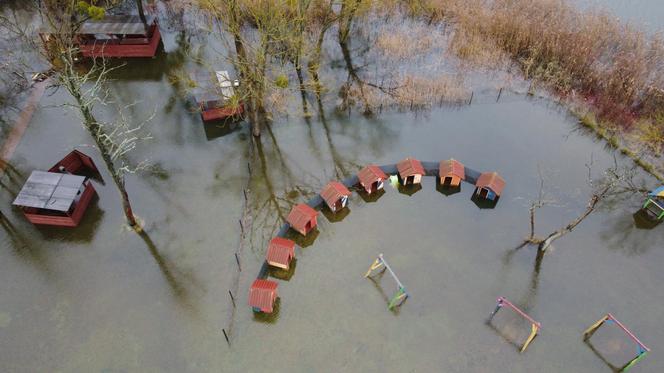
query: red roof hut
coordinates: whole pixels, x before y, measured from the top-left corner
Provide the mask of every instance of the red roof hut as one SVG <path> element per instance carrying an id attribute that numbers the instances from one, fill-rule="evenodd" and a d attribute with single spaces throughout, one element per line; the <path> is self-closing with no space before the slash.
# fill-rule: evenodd
<path id="1" fill-rule="evenodd" d="M 299 204 L 294 206 L 287 217 L 287 221 L 293 229 L 297 231 L 301 234 L 305 236 L 317 225 L 317 218 L 318 212 L 309 206 L 305 204 Z"/>
<path id="2" fill-rule="evenodd" d="M 241 115 L 244 111 L 244 107 L 242 102 L 237 100 L 235 88 L 239 86 L 239 80 L 232 81 L 228 72 L 223 70 L 213 72 L 213 74 L 207 71 L 198 72 L 193 79 L 196 85 L 192 92 L 195 101 L 201 113 L 201 116 L 204 122 L 216 120 L 220 120 Z"/>
<path id="3" fill-rule="evenodd" d="M 400 182 L 404 185 L 410 185 L 419 184 L 423 175 L 425 175 L 425 171 L 420 161 L 416 159 L 410 158 L 406 158 L 397 164 L 397 169 L 399 176 Z"/>
<path id="4" fill-rule="evenodd" d="M 295 242 L 281 237 L 274 237 L 269 243 L 266 256 L 266 260 L 269 265 L 287 270 L 289 270 L 291 260 L 295 258 Z"/>
<path id="5" fill-rule="evenodd" d="M 482 173 L 477 180 L 476 185 L 476 189 L 475 194 L 482 198 L 492 201 L 494 201 L 499 198 L 505 185 L 505 180 L 496 172 L 492 172 L 490 173 Z"/>
<path id="6" fill-rule="evenodd" d="M 321 192 L 321 196 L 329 208 L 332 212 L 336 212 L 344 208 L 347 204 L 348 198 L 352 193 L 341 183 L 336 181 L 332 181 L 325 186 Z"/>
<path id="7" fill-rule="evenodd" d="M 453 159 L 448 159 L 450 160 L 441 161 L 439 165 L 439 173 L 440 185 L 452 187 L 458 187 L 461 181 L 465 179 L 465 169 L 464 165 L 460 162 Z"/>
<path id="8" fill-rule="evenodd" d="M 383 181 L 387 179 L 387 175 L 376 165 L 369 165 L 360 170 L 357 176 L 360 184 L 368 194 L 375 192 L 383 188 Z"/>
<path id="9" fill-rule="evenodd" d="M 48 170 L 50 172 L 56 172 L 73 174 L 77 175 L 88 172 L 90 173 L 99 174 L 98 170 L 92 159 L 92 158 L 77 150 L 74 150 Z"/>
<path id="10" fill-rule="evenodd" d="M 259 312 L 272 313 L 275 301 L 278 297 L 278 290 L 277 292 L 278 283 L 273 281 L 261 279 L 256 279 L 251 286 L 249 293 L 249 304 L 255 312 Z"/>
<path id="11" fill-rule="evenodd" d="M 78 225 L 96 192 L 90 181 L 82 176 L 40 171 L 33 171 L 14 201 L 13 205 L 20 206 L 28 220 L 34 224 L 74 227 Z"/>

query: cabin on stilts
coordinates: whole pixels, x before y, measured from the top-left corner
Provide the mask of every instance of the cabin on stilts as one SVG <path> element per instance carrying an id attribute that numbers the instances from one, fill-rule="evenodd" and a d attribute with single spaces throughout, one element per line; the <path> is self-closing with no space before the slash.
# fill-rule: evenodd
<path id="1" fill-rule="evenodd" d="M 274 309 L 274 305 L 278 297 L 278 283 L 270 280 L 260 279 L 256 279 L 251 286 L 249 293 L 249 306 L 256 312 L 272 313 Z"/>
<path id="2" fill-rule="evenodd" d="M 127 58 L 154 57 L 161 40 L 161 36 L 156 18 L 148 16 L 145 25 L 138 15 L 106 15 L 102 20 L 86 20 L 76 32 L 75 39 L 82 57 L 87 58 Z M 48 50 L 52 34 L 46 31 L 39 34 L 44 45 Z"/>
<path id="3" fill-rule="evenodd" d="M 643 209 L 647 211 L 648 215 L 657 220 L 661 220 L 664 219 L 664 186 L 661 186 L 650 192 L 647 197 L 646 201 L 643 206 Z"/>
<path id="4" fill-rule="evenodd" d="M 439 181 L 440 185 L 446 187 L 455 188 L 459 187 L 462 180 L 465 180 L 465 169 L 464 165 L 460 162 L 454 159 L 448 159 L 450 160 L 441 161 L 439 165 Z"/>
<path id="5" fill-rule="evenodd" d="M 317 226 L 317 220 L 318 212 L 309 206 L 301 203 L 293 207 L 288 216 L 287 217 L 287 222 L 291 227 L 302 235 L 305 236 L 312 230 Z"/>
<path id="6" fill-rule="evenodd" d="M 326 185 L 323 189 L 320 194 L 323 199 L 330 210 L 335 213 L 340 210 L 346 207 L 349 197 L 352 193 L 341 183 L 336 181 L 332 181 Z"/>
<path id="7" fill-rule="evenodd" d="M 231 117 L 236 117 L 241 116 L 244 111 L 243 103 L 239 101 L 234 88 L 239 86 L 239 80 L 231 80 L 229 73 L 224 70 L 220 70 L 213 73 L 207 71 L 199 72 L 194 75 L 193 82 L 195 86 L 192 93 L 204 122 L 216 120 L 222 120 Z"/>
<path id="8" fill-rule="evenodd" d="M 397 166 L 399 181 L 403 186 L 419 184 L 421 183 L 422 176 L 425 176 L 425 171 L 420 161 L 416 159 L 410 158 L 406 158 L 398 163 Z"/>
<path id="9" fill-rule="evenodd" d="M 636 336 L 611 314 L 608 313 L 585 331 L 584 330 L 583 337 L 584 341 L 592 348 L 589 341 L 592 336 L 601 326 L 609 324 L 614 324 L 623 332 L 636 344 L 636 355 L 632 359 L 628 361 L 621 367 L 615 367 L 610 363 L 611 367 L 614 371 L 623 372 L 628 370 L 632 367 L 639 361 L 645 357 L 650 350 L 644 343 L 639 340 Z M 598 351 L 593 348 L 594 352 L 599 355 Z M 608 362 L 602 358 L 607 364 Z"/>
<path id="10" fill-rule="evenodd" d="M 368 165 L 359 171 L 358 175 L 359 183 L 368 195 L 378 191 L 382 189 L 384 185 L 384 181 L 388 178 L 386 174 L 379 167 L 375 165 Z"/>
<path id="11" fill-rule="evenodd" d="M 494 202 L 498 200 L 504 188 L 505 184 L 505 180 L 496 172 L 490 172 L 492 173 L 485 172 L 480 175 L 476 182 L 475 196 Z"/>
<path id="12" fill-rule="evenodd" d="M 38 225 L 48 225 L 70 227 L 77 227 L 96 192 L 90 180 L 82 176 L 61 173 L 38 171 L 33 171 L 12 204 L 20 207 L 28 220 L 32 223 Z"/>
<path id="13" fill-rule="evenodd" d="M 281 237 L 275 237 L 269 242 L 266 256 L 266 260 L 269 265 L 275 267 L 280 268 L 285 270 L 289 270 L 291 261 L 295 258 L 295 242 Z"/>

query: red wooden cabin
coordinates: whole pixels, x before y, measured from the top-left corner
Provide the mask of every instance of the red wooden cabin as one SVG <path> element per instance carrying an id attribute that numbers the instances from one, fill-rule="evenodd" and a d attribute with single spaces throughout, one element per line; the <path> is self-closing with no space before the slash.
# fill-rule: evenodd
<path id="1" fill-rule="evenodd" d="M 40 171 L 33 171 L 12 204 L 21 207 L 27 219 L 34 224 L 75 227 L 79 224 L 83 216 L 96 192 L 90 181 L 82 176 Z"/>
<path id="2" fill-rule="evenodd" d="M 256 279 L 251 286 L 249 293 L 249 304 L 255 312 L 259 312 L 272 313 L 274 308 L 274 304 L 278 296 L 278 283 L 273 281 L 261 279 Z"/>
<path id="3" fill-rule="evenodd" d="M 78 31 L 77 38 L 80 51 L 83 57 L 89 58 L 108 57 L 154 57 L 161 39 L 161 34 L 155 17 L 147 17 L 147 30 L 139 16 L 132 15 L 108 15 L 100 20 L 90 20 L 83 23 Z"/>
<path id="4" fill-rule="evenodd" d="M 425 171 L 420 161 L 416 159 L 411 158 L 407 158 L 397 163 L 397 168 L 399 179 L 402 185 L 412 185 L 421 183 L 421 178 L 425 175 Z"/>
<path id="5" fill-rule="evenodd" d="M 347 205 L 348 199 L 351 193 L 342 183 L 336 181 L 332 181 L 325 186 L 320 194 L 326 204 L 332 212 L 336 212 L 342 209 Z"/>
<path id="6" fill-rule="evenodd" d="M 287 217 L 287 221 L 292 228 L 301 234 L 305 236 L 313 229 L 317 226 L 317 218 L 318 212 L 309 206 L 305 204 L 299 204 L 294 206 Z"/>
<path id="7" fill-rule="evenodd" d="M 92 159 L 92 158 L 77 150 L 73 150 L 61 160 L 48 170 L 50 172 L 68 173 L 77 175 L 88 172 L 89 173 L 99 174 L 98 170 Z"/>
<path id="8" fill-rule="evenodd" d="M 235 87 L 239 86 L 239 80 L 231 81 L 228 71 L 215 71 L 214 74 L 207 72 L 198 72 L 193 79 L 196 85 L 192 92 L 203 121 L 221 120 L 230 117 L 240 116 L 244 111 L 244 106 L 242 102 L 234 102 L 235 96 Z"/>
<path id="9" fill-rule="evenodd" d="M 439 175 L 440 185 L 451 187 L 458 187 L 461 181 L 465 179 L 465 169 L 464 165 L 460 162 L 453 159 L 448 159 L 450 160 L 441 161 L 439 165 Z"/>
<path id="10" fill-rule="evenodd" d="M 480 197 L 488 200 L 493 201 L 497 200 L 500 196 L 504 188 L 505 184 L 505 180 L 496 172 L 487 173 L 485 172 L 480 175 L 476 182 L 476 189 L 475 194 Z"/>
<path id="11" fill-rule="evenodd" d="M 269 265 L 287 270 L 289 270 L 291 261 L 295 258 L 295 242 L 281 237 L 274 237 L 269 243 L 266 255 L 266 260 Z"/>
<path id="12" fill-rule="evenodd" d="M 386 174 L 376 165 L 368 165 L 361 170 L 358 174 L 359 183 L 364 189 L 368 194 L 374 193 L 383 188 L 383 181 L 388 178 Z"/>

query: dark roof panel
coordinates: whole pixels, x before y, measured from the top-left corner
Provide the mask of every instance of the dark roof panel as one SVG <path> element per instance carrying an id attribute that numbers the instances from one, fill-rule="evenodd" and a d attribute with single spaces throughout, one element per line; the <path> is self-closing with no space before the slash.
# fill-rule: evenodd
<path id="1" fill-rule="evenodd" d="M 138 15 L 108 15 L 100 20 L 89 20 L 82 24 L 78 32 L 80 34 L 115 34 L 138 35 L 144 35 L 146 32 L 144 25 Z M 147 22 L 149 25 L 155 20 L 149 16 Z"/>
<path id="2" fill-rule="evenodd" d="M 40 171 L 33 171 L 23 187 L 14 201 L 13 205 L 25 207 L 41 208 L 46 209 L 65 212 L 69 210 L 77 195 L 79 190 L 86 180 L 81 176 Z"/>

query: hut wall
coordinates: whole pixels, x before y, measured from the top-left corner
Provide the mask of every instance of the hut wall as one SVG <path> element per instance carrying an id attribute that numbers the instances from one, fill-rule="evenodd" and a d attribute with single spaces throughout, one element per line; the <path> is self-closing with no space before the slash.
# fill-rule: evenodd
<path id="1" fill-rule="evenodd" d="M 113 44 L 104 42 L 100 42 L 91 44 L 80 44 L 79 47 L 82 55 L 87 58 L 104 57 L 154 57 L 161 38 L 160 32 L 158 27 L 155 27 L 154 31 L 150 39 L 148 44 Z"/>
<path id="2" fill-rule="evenodd" d="M 460 185 L 461 181 L 462 180 L 458 177 L 453 175 L 449 175 L 445 176 L 441 176 L 440 179 L 440 184 L 446 186 L 457 187 Z"/>

